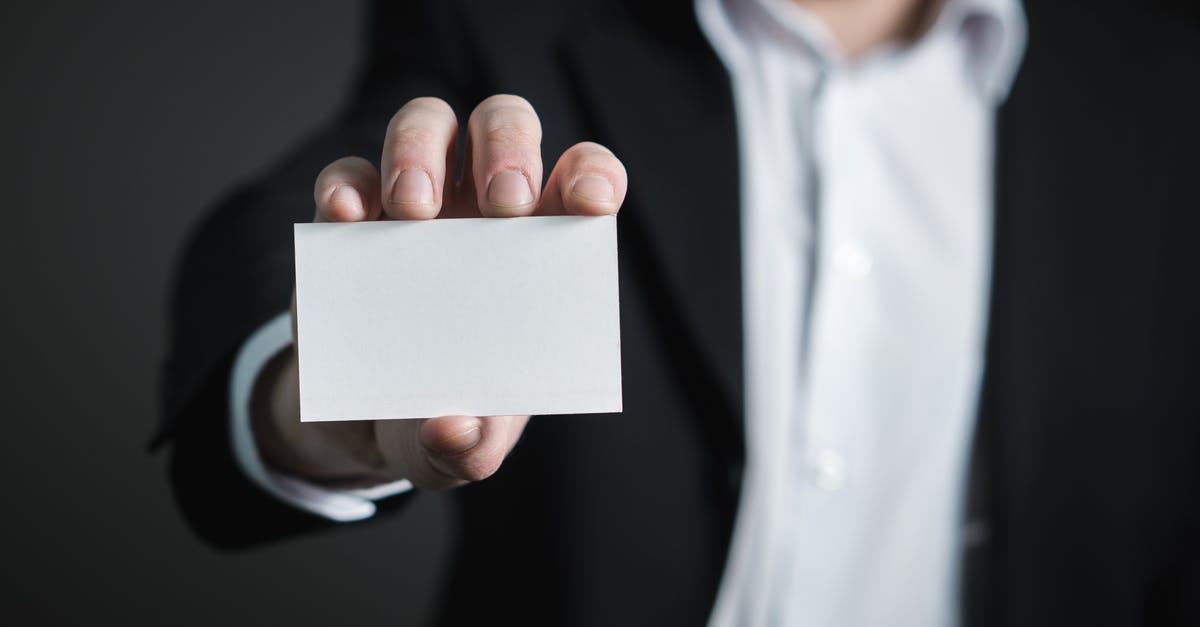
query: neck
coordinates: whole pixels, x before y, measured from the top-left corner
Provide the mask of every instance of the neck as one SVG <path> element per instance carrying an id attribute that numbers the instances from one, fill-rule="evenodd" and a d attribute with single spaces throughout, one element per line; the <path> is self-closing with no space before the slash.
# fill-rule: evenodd
<path id="1" fill-rule="evenodd" d="M 841 53 L 848 58 L 856 58 L 885 43 L 907 43 L 915 40 L 928 28 L 934 14 L 933 7 L 938 4 L 938 0 L 790 0 L 794 3 L 820 19 L 832 34 Z"/>

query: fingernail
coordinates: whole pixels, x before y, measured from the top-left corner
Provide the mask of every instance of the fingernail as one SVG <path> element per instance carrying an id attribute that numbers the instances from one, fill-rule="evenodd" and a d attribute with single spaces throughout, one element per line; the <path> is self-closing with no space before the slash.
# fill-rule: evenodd
<path id="1" fill-rule="evenodd" d="M 462 430 L 441 440 L 436 443 L 436 452 L 443 454 L 456 454 L 465 452 L 475 447 L 481 441 L 481 423 L 477 420 L 473 420 L 465 424 Z"/>
<path id="2" fill-rule="evenodd" d="M 504 170 L 494 175 L 488 187 L 487 198 L 489 203 L 497 207 L 522 207 L 533 203 L 533 198 L 529 183 L 525 176 L 516 170 Z"/>
<path id="3" fill-rule="evenodd" d="M 393 203 L 404 204 L 432 204 L 434 200 L 434 191 L 430 177 L 425 171 L 419 168 L 410 168 L 401 172 L 395 182 L 391 197 Z"/>
<path id="4" fill-rule="evenodd" d="M 335 216 L 333 219 L 345 218 L 356 219 L 361 219 L 364 213 L 361 199 L 358 193 L 352 186 L 343 184 L 337 186 L 330 194 L 329 201 L 330 209 L 341 208 L 345 209 L 345 213 L 349 213 L 351 215 L 344 215 L 344 212 L 329 212 Z"/>
<path id="5" fill-rule="evenodd" d="M 586 200 L 597 202 L 610 202 L 614 199 L 615 193 L 614 189 L 610 182 L 604 177 L 593 175 L 584 175 L 577 179 L 572 188 L 571 193 L 576 196 Z"/>

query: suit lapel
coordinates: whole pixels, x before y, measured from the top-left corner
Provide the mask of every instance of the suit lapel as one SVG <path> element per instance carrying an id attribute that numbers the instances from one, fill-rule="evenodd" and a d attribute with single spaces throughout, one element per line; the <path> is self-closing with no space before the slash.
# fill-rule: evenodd
<path id="1" fill-rule="evenodd" d="M 610 22 L 571 41 L 570 58 L 581 95 L 597 130 L 626 164 L 630 177 L 629 198 L 621 216 L 644 234 L 652 263 L 677 310 L 677 317 L 713 373 L 729 406 L 740 417 L 742 402 L 742 333 L 739 186 L 735 118 L 727 74 L 701 35 L 689 6 L 642 10 L 631 28 L 629 20 Z M 659 15 L 668 15 L 674 22 L 659 21 Z"/>

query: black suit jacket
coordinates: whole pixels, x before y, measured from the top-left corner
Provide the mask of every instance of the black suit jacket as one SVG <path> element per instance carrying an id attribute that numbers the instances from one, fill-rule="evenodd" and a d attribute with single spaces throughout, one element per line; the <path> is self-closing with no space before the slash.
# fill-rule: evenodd
<path id="1" fill-rule="evenodd" d="M 242 546 L 331 526 L 257 492 L 234 468 L 227 442 L 226 388 L 232 354 L 253 329 L 288 306 L 293 271 L 290 223 L 311 219 L 311 182 L 324 164 L 345 154 L 378 155 L 386 121 L 400 104 L 420 94 L 446 97 L 463 116 L 488 93 L 526 95 L 541 115 L 548 158 L 583 138 L 612 147 L 629 168 L 630 192 L 619 223 L 625 412 L 621 415 L 533 419 L 520 445 L 495 477 L 454 492 L 460 529 L 447 599 L 440 617 L 445 624 L 700 625 L 707 619 L 726 558 L 743 462 L 738 160 L 729 79 L 696 25 L 690 2 L 432 1 L 377 5 L 372 17 L 371 54 L 355 97 L 342 116 L 266 177 L 235 192 L 197 229 L 177 274 L 160 441 L 172 442 L 171 474 L 181 509 L 198 534 L 220 546 Z M 1197 183 L 1197 19 L 1192 3 L 1127 7 L 1040 2 L 1027 7 L 1031 37 L 1023 68 L 999 117 L 993 282 L 986 367 L 968 497 L 973 533 L 963 552 L 964 621 L 971 625 L 1107 625 L 1200 624 L 1200 424 L 1197 407 Z M 403 496 L 384 508 L 401 509 Z"/>

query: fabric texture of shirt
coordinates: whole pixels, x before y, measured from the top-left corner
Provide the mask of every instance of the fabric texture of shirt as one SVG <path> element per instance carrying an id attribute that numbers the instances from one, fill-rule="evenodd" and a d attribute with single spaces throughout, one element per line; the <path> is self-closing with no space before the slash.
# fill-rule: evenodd
<path id="1" fill-rule="evenodd" d="M 840 56 L 820 21 L 785 0 L 696 0 L 701 26 L 732 76 L 741 154 L 747 465 L 733 540 L 711 625 L 949 625 L 954 623 L 964 473 L 981 375 L 989 277 L 993 113 L 1016 72 L 1024 42 L 1024 18 L 1016 0 L 949 0 L 921 39 L 908 47 L 883 49 L 852 62 Z M 405 480 L 365 490 L 332 490 L 270 469 L 261 461 L 249 423 L 250 398 L 257 375 L 271 358 L 293 342 L 286 311 L 249 338 L 237 355 L 230 382 L 231 443 L 238 466 L 260 488 L 297 508 L 340 522 L 372 517 L 376 500 L 412 489 Z"/>

